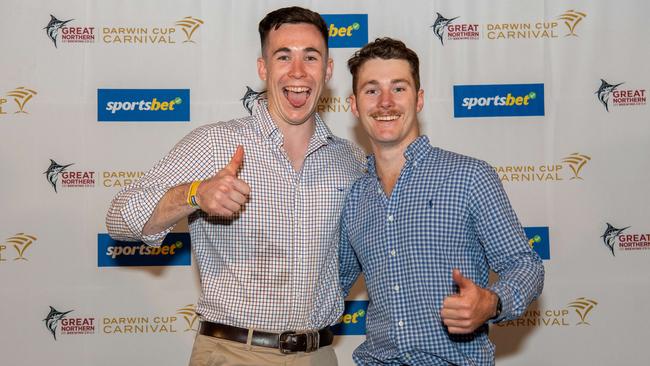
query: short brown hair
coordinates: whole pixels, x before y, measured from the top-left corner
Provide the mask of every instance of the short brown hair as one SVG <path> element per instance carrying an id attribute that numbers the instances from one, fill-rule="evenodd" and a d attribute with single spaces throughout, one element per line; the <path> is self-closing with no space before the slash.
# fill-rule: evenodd
<path id="1" fill-rule="evenodd" d="M 258 29 L 260 36 L 261 48 L 264 53 L 266 41 L 271 30 L 276 30 L 284 24 L 295 24 L 304 23 L 314 25 L 322 35 L 327 50 L 328 46 L 328 35 L 329 37 L 327 26 L 320 14 L 305 8 L 294 6 L 292 7 L 287 7 L 275 10 L 269 13 L 259 22 Z"/>
<path id="2" fill-rule="evenodd" d="M 353 55 L 348 61 L 348 66 L 353 78 L 352 84 L 353 88 L 353 92 L 356 96 L 357 79 L 359 70 L 366 61 L 377 58 L 385 60 L 396 59 L 401 60 L 405 60 L 409 63 L 411 74 L 414 80 L 416 90 L 420 90 L 419 63 L 419 59 L 416 53 L 410 49 L 401 41 L 386 37 L 376 39 L 372 42 L 367 44 Z"/>

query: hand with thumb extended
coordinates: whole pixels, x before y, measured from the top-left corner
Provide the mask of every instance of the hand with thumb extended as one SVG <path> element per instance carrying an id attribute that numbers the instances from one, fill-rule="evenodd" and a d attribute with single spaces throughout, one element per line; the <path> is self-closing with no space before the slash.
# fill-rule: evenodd
<path id="1" fill-rule="evenodd" d="M 243 164 L 244 158 L 244 149 L 242 145 L 238 146 L 229 163 L 215 175 L 208 179 L 203 181 L 198 187 L 196 195 L 196 199 L 199 206 L 203 211 L 211 215 L 222 216 L 226 217 L 231 216 L 240 211 L 247 201 L 251 190 L 248 184 L 243 180 L 238 178 L 239 171 Z"/>
<path id="2" fill-rule="evenodd" d="M 471 279 L 464 277 L 459 269 L 453 269 L 452 274 L 452 279 L 460 291 L 456 294 L 451 294 L 444 299 L 441 311 L 441 317 L 450 334 L 466 334 L 471 333 L 495 315 L 498 298 L 496 294 L 475 284 Z"/>

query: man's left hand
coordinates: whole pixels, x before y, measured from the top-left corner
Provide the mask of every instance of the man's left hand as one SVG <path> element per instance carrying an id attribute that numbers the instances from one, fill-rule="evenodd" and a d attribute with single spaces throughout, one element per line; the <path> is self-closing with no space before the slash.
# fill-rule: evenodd
<path id="1" fill-rule="evenodd" d="M 450 334 L 467 334 L 471 333 L 495 315 L 498 298 L 496 294 L 488 290 L 476 285 L 473 281 L 463 276 L 458 269 L 453 269 L 452 278 L 459 288 L 459 293 L 448 296 L 444 299 L 441 314 L 442 319 Z"/>

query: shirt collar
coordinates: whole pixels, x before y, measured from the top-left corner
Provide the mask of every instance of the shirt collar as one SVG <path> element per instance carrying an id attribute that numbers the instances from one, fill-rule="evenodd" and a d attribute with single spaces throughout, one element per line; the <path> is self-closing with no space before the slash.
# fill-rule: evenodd
<path id="1" fill-rule="evenodd" d="M 407 165 L 414 162 L 418 162 L 420 160 L 426 155 L 429 148 L 429 138 L 425 135 L 421 135 L 412 142 L 408 146 L 404 153 L 404 157 L 406 158 Z M 369 173 L 375 176 L 377 175 L 376 170 L 375 158 L 374 154 L 367 157 L 367 167 Z"/>
<path id="2" fill-rule="evenodd" d="M 265 139 L 272 140 L 281 144 L 283 136 L 277 125 L 273 120 L 268 109 L 268 100 L 265 98 L 260 98 L 255 103 L 253 110 L 253 114 L 259 122 L 258 127 L 262 137 Z M 321 118 L 318 113 L 314 113 L 315 126 L 315 130 L 311 141 L 321 143 L 318 145 L 326 145 L 334 136 L 334 135 Z"/>

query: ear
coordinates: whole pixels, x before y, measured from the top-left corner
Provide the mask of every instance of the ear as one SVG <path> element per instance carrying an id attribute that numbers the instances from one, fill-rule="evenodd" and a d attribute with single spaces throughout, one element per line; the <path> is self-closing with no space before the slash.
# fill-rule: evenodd
<path id="1" fill-rule="evenodd" d="M 265 61 L 263 57 L 259 57 L 257 60 L 257 66 L 258 74 L 259 78 L 263 81 L 267 81 L 267 71 Z"/>
<path id="2" fill-rule="evenodd" d="M 359 114 L 356 103 L 356 98 L 354 94 L 353 93 L 350 97 L 350 102 L 351 110 L 353 114 L 356 118 L 359 118 L 360 115 Z"/>
<path id="3" fill-rule="evenodd" d="M 333 62 L 332 58 L 328 58 L 326 65 L 325 76 L 325 81 L 327 82 L 331 79 L 333 71 Z"/>
<path id="4" fill-rule="evenodd" d="M 417 94 L 417 112 L 419 113 L 423 109 L 424 103 L 424 93 L 423 89 L 420 89 Z"/>

